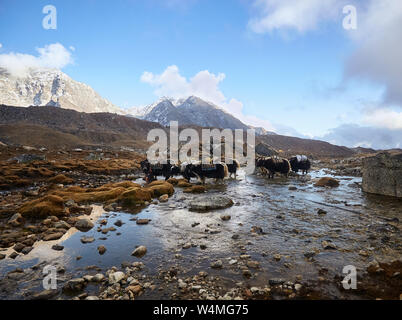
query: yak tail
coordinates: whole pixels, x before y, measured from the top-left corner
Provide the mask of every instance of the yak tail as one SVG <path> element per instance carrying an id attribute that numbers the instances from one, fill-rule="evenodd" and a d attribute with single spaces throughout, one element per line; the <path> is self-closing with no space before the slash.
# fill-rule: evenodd
<path id="1" fill-rule="evenodd" d="M 238 160 L 234 159 L 233 160 L 234 165 L 235 164 L 237 169 L 241 168 L 240 167 L 240 164 Z"/>
<path id="2" fill-rule="evenodd" d="M 229 175 L 229 171 L 227 165 L 224 163 L 222 163 L 222 165 L 224 169 L 224 178 L 228 177 Z"/>

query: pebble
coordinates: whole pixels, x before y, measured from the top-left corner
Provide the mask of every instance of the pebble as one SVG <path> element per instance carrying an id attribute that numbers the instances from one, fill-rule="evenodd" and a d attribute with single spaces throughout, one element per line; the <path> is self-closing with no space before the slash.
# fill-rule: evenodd
<path id="1" fill-rule="evenodd" d="M 281 255 L 280 254 L 276 254 L 273 256 L 274 260 L 279 261 L 281 260 Z"/>
<path id="2" fill-rule="evenodd" d="M 187 243 L 182 246 L 183 249 L 187 249 L 191 248 L 191 243 Z"/>
<path id="3" fill-rule="evenodd" d="M 123 223 L 121 220 L 117 220 L 114 224 L 115 226 L 120 227 L 124 224 Z"/>
<path id="4" fill-rule="evenodd" d="M 51 247 L 51 248 L 56 251 L 62 251 L 64 248 L 64 246 L 56 244 Z"/>
<path id="5" fill-rule="evenodd" d="M 107 250 L 105 246 L 102 245 L 97 248 L 100 255 L 103 255 L 106 251 Z"/>
<path id="6" fill-rule="evenodd" d="M 148 224 L 151 220 L 149 219 L 138 219 L 136 222 L 137 225 L 144 225 Z"/>
<path id="7" fill-rule="evenodd" d="M 93 276 L 92 281 L 95 282 L 102 282 L 105 278 L 105 276 L 104 275 L 99 273 L 100 274 L 95 274 L 97 275 Z"/>
<path id="8" fill-rule="evenodd" d="M 329 249 L 335 250 L 337 249 L 335 245 L 327 241 L 322 241 L 322 247 L 326 250 L 331 250 Z"/>
<path id="9" fill-rule="evenodd" d="M 247 267 L 256 269 L 259 268 L 260 264 L 258 261 L 248 261 L 247 263 Z"/>
<path id="10" fill-rule="evenodd" d="M 85 236 L 80 239 L 80 240 L 83 244 L 90 243 L 94 242 L 95 240 L 95 238 L 93 237 L 85 237 Z"/>
<path id="11" fill-rule="evenodd" d="M 170 197 L 166 194 L 165 194 L 161 196 L 160 195 L 159 200 L 161 202 L 167 202 L 169 198 Z"/>
<path id="12" fill-rule="evenodd" d="M 223 263 L 222 260 L 218 260 L 211 263 L 211 268 L 217 269 L 221 269 L 223 267 Z"/>

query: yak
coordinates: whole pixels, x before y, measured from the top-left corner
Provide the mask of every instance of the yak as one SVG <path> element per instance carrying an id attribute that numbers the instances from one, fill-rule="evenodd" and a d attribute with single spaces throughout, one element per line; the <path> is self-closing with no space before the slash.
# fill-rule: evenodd
<path id="1" fill-rule="evenodd" d="M 140 163 L 141 168 L 145 175 L 145 179 L 147 182 L 151 182 L 157 179 L 158 176 L 164 176 L 166 181 L 167 180 L 172 176 L 176 174 L 177 170 L 178 167 L 173 165 L 168 160 L 167 164 L 152 164 L 147 160 L 145 160 Z M 178 170 L 180 174 L 180 167 Z"/>
<path id="2" fill-rule="evenodd" d="M 240 163 L 236 160 L 234 159 L 233 158 L 232 163 L 226 163 L 226 164 L 228 168 L 229 176 L 230 178 L 233 174 L 234 175 L 234 179 L 236 179 L 237 171 L 240 167 Z"/>
<path id="3" fill-rule="evenodd" d="M 228 177 L 228 166 L 224 163 L 219 163 L 215 164 L 187 164 L 184 169 L 182 173 L 183 177 L 189 181 L 193 177 L 197 177 L 205 185 L 205 178 L 215 178 L 215 182 L 219 180 L 223 181 L 224 178 Z"/>
<path id="4" fill-rule="evenodd" d="M 275 173 L 280 173 L 286 176 L 287 177 L 291 169 L 291 166 L 288 160 L 283 158 L 275 157 L 269 157 L 267 158 L 262 158 L 256 159 L 256 167 L 260 168 L 264 171 L 268 171 L 268 177 L 270 178 L 274 178 Z"/>
<path id="5" fill-rule="evenodd" d="M 300 170 L 302 171 L 302 174 L 307 174 L 309 169 L 311 168 L 311 164 L 309 159 L 304 155 L 298 155 L 289 159 L 292 171 L 296 173 Z"/>

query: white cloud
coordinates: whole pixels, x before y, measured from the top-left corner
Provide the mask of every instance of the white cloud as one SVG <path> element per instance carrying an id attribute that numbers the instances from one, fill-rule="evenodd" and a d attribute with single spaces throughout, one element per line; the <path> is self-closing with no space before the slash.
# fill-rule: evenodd
<path id="1" fill-rule="evenodd" d="M 277 30 L 295 30 L 301 33 L 315 29 L 321 22 L 329 19 L 333 19 L 339 15 L 341 11 L 341 1 L 337 0 L 254 0 L 254 6 L 257 12 L 256 16 L 249 21 L 249 26 L 255 33 L 262 33 L 271 32 Z"/>
<path id="2" fill-rule="evenodd" d="M 363 117 L 363 122 L 370 125 L 381 128 L 385 128 L 393 130 L 398 130 L 396 129 L 402 130 L 402 112 L 398 112 L 389 108 L 381 108 L 379 109 L 374 109 L 367 111 Z"/>
<path id="3" fill-rule="evenodd" d="M 345 124 L 330 130 L 326 135 L 315 138 L 327 141 L 333 144 L 346 146 L 349 147 L 357 147 L 359 146 L 377 149 L 382 149 L 401 148 L 402 134 L 402 129 L 396 130 L 391 130 L 386 128 L 366 127 L 353 124 Z"/>
<path id="4" fill-rule="evenodd" d="M 6 69 L 12 76 L 19 77 L 26 75 L 30 69 L 42 68 L 61 69 L 74 62 L 70 51 L 65 48 L 64 46 L 58 43 L 46 45 L 44 48 L 37 48 L 38 56 L 35 56 L 27 54 L 10 52 L 5 54 L 0 54 L 0 68 Z"/>
<path id="5" fill-rule="evenodd" d="M 355 33 L 351 33 L 351 38 L 355 43 L 357 48 L 347 61 L 345 68 L 345 74 L 347 78 L 367 79 L 384 86 L 385 90 L 382 103 L 387 104 L 392 104 L 402 106 L 402 30 L 402 2 L 399 0 L 371 0 L 366 10 L 362 9 L 358 10 L 358 28 Z"/>
<path id="6" fill-rule="evenodd" d="M 402 58 L 402 4 L 401 0 L 369 0 L 357 4 L 357 29 L 346 33 L 353 43 L 355 48 L 345 64 L 345 79 L 365 79 L 384 86 L 384 94 L 381 98 L 384 105 L 395 105 L 402 106 Z M 255 16 L 249 22 L 249 26 L 254 32 L 263 33 L 275 31 L 294 30 L 301 33 L 317 29 L 324 22 L 333 21 L 341 25 L 344 16 L 342 10 L 344 5 L 351 4 L 346 0 L 255 0 L 254 5 L 258 11 Z"/>
<path id="7" fill-rule="evenodd" d="M 243 114 L 243 103 L 235 98 L 228 99 L 219 88 L 219 84 L 225 79 L 226 75 L 222 73 L 216 74 L 211 73 L 207 70 L 201 71 L 188 80 L 187 78 L 181 75 L 177 66 L 173 65 L 168 67 L 160 74 L 156 75 L 150 72 L 144 72 L 141 77 L 141 81 L 149 84 L 155 88 L 155 94 L 159 97 L 165 96 L 172 97 L 176 99 L 185 98 L 192 95 L 213 103 L 222 108 L 248 125 L 261 126 L 268 130 L 273 130 L 272 126 L 268 121 L 249 115 Z"/>
<path id="8" fill-rule="evenodd" d="M 0 50 L 3 46 L 0 42 Z"/>

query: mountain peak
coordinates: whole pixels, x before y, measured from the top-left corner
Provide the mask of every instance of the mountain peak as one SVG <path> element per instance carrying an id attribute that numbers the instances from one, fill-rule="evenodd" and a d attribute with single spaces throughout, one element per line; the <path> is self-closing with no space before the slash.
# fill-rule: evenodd
<path id="1" fill-rule="evenodd" d="M 163 97 L 159 99 L 154 103 L 133 113 L 134 116 L 150 121 L 159 123 L 165 126 L 169 125 L 171 121 L 178 121 L 180 125 L 195 125 L 205 127 L 225 128 L 234 129 L 248 129 L 249 127 L 233 116 L 221 108 L 196 96 L 188 96 L 190 97 L 175 100 L 175 99 L 167 97 Z"/>
<path id="2" fill-rule="evenodd" d="M 101 112 L 124 114 L 124 112 L 107 100 L 103 98 L 88 85 L 75 81 L 60 70 L 40 68 L 41 69 L 31 69 L 25 75 L 16 77 L 11 76 L 5 72 L 0 72 L 0 104 L 28 107 L 29 106 L 42 106 L 49 105 L 88 113 Z"/>

